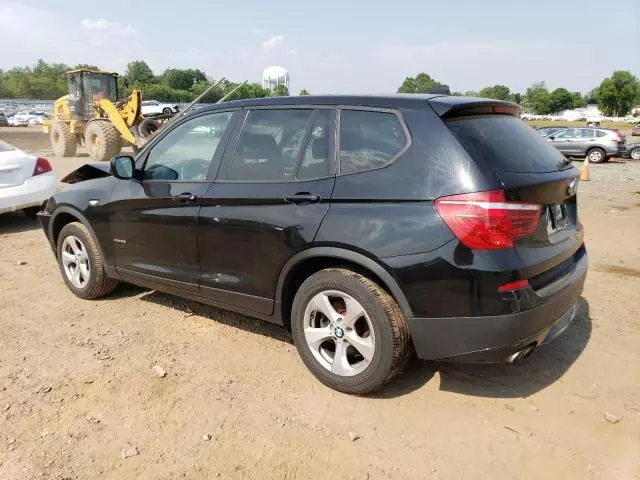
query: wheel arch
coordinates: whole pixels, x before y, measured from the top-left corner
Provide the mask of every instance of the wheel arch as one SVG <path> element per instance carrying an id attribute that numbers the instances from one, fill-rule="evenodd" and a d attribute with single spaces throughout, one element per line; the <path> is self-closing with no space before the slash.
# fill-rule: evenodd
<path id="1" fill-rule="evenodd" d="M 60 232 L 65 225 L 76 221 L 82 223 L 89 231 L 93 236 L 96 244 L 101 253 L 102 257 L 106 261 L 105 253 L 90 223 L 81 212 L 72 207 L 66 206 L 60 206 L 53 212 L 49 227 L 49 235 L 50 241 L 55 250 L 57 251 L 57 243 Z"/>
<path id="2" fill-rule="evenodd" d="M 388 291 L 396 301 L 405 317 L 413 316 L 412 310 L 402 290 L 390 272 L 376 261 L 360 253 L 343 248 L 335 247 L 313 247 L 296 254 L 288 260 L 282 269 L 276 287 L 276 300 L 280 307 L 283 325 L 290 329 L 290 322 L 291 306 L 298 287 L 312 274 L 326 268 L 342 267 L 351 269 L 367 277 Z"/>

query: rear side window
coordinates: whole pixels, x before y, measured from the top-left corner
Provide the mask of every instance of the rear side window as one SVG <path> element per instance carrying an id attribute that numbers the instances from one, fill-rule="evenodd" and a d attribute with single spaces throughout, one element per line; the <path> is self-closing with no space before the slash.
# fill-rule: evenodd
<path id="1" fill-rule="evenodd" d="M 447 121 L 447 125 L 470 154 L 474 160 L 482 161 L 496 171 L 531 173 L 538 173 L 556 171 L 563 165 L 563 156 L 547 141 L 536 133 L 520 120 L 514 117 L 494 115 L 490 116 L 476 116 L 451 119 Z"/>
<path id="2" fill-rule="evenodd" d="M 579 128 L 577 137 L 580 138 L 593 138 L 594 136 L 594 130 L 590 129 L 580 129 Z"/>
<path id="3" fill-rule="evenodd" d="M 407 137 L 398 116 L 392 113 L 376 111 L 352 110 L 341 110 L 340 141 L 340 174 L 351 173 L 383 167 L 391 161 L 404 150 L 408 142 Z"/>
<path id="4" fill-rule="evenodd" d="M 597 131 L 597 137 L 604 137 L 608 134 L 606 132 L 602 131 Z"/>

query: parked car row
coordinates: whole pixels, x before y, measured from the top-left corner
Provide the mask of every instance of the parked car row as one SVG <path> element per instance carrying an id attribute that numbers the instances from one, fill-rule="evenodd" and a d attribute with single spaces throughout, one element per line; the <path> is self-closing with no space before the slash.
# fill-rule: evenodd
<path id="1" fill-rule="evenodd" d="M 41 125 L 46 118 L 51 116 L 43 112 L 31 111 L 29 112 L 21 112 L 10 115 L 0 112 L 0 126 L 25 127 L 31 125 Z"/>
<path id="2" fill-rule="evenodd" d="M 602 163 L 613 157 L 625 157 L 640 161 L 640 143 L 633 143 L 627 144 L 625 138 L 618 129 L 598 128 L 572 128 L 548 126 L 536 128 L 536 132 L 548 141 L 566 157 L 589 157 L 589 161 L 593 163 Z"/>
<path id="3" fill-rule="evenodd" d="M 175 104 L 162 103 L 158 101 L 154 100 L 144 100 L 142 103 L 141 108 L 143 116 L 147 117 L 164 116 L 170 116 L 176 114 L 179 110 L 179 106 Z"/>

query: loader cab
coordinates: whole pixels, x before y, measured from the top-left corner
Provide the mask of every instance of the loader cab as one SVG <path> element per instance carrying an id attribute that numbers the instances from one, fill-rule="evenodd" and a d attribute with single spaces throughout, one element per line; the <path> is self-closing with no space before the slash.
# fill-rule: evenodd
<path id="1" fill-rule="evenodd" d="M 76 70 L 67 73 L 68 80 L 70 113 L 73 120 L 88 120 L 95 118 L 95 114 L 94 104 L 104 99 L 109 100 L 115 104 L 118 95 L 117 86 L 117 79 L 118 75 L 116 73 L 88 70 Z"/>

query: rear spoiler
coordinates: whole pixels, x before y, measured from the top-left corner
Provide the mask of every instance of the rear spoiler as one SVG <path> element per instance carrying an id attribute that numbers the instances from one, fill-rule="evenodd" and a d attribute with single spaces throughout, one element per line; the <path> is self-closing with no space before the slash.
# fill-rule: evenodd
<path id="1" fill-rule="evenodd" d="M 429 99 L 428 103 L 435 112 L 442 118 L 448 118 L 461 116 L 499 114 L 519 117 L 521 109 L 518 105 L 513 103 L 499 100 L 469 97 L 447 96 L 440 96 Z"/>

